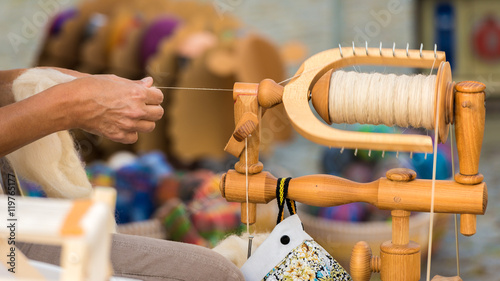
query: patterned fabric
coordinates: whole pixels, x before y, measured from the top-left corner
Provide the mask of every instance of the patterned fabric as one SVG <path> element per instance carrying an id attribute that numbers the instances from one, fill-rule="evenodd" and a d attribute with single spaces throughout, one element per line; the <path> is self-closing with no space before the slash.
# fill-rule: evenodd
<path id="1" fill-rule="evenodd" d="M 334 259 L 318 244 L 312 240 L 306 240 L 287 255 L 280 264 L 279 264 L 262 279 L 266 281 L 281 280 L 303 280 L 334 281 L 344 281 L 351 280 L 351 278 L 341 265 Z"/>

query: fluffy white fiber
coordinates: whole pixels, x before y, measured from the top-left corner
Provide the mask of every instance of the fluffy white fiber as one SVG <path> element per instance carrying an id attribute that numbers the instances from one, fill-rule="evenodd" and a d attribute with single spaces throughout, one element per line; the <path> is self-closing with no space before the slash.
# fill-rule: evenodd
<path id="1" fill-rule="evenodd" d="M 22 177 L 28 180 L 40 184 L 49 197 L 66 198 L 85 198 L 90 197 L 92 190 L 91 185 L 86 175 L 82 161 L 81 161 L 75 148 L 74 142 L 68 131 L 60 131 L 40 139 L 13 152 L 6 156 L 11 163 L 15 171 Z M 22 100 L 45 90 L 58 84 L 68 82 L 76 78 L 53 69 L 30 69 L 17 78 L 13 83 L 12 90 L 16 101 Z"/>
<path id="2" fill-rule="evenodd" d="M 214 251 L 220 254 L 237 266 L 240 269 L 247 260 L 248 250 L 248 235 L 249 234 L 245 233 L 240 236 L 232 235 L 220 242 L 217 246 L 213 248 Z M 261 233 L 257 234 L 253 234 L 254 237 L 252 241 L 252 255 L 258 247 L 263 243 L 270 234 L 271 233 Z"/>

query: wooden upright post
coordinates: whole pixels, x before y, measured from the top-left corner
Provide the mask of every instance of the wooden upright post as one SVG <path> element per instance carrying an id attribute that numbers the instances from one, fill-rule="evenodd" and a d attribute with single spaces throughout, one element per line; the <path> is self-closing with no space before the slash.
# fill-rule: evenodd
<path id="1" fill-rule="evenodd" d="M 235 83 L 233 96 L 235 99 L 234 111 L 235 117 L 235 125 L 237 126 L 240 120 L 245 113 L 251 113 L 258 116 L 259 112 L 258 98 L 257 96 L 259 84 L 249 83 Z M 250 175 L 262 172 L 263 166 L 259 159 L 260 131 L 258 125 L 248 137 L 247 135 L 247 148 L 248 154 L 244 149 L 240 156 L 240 160 L 235 165 L 235 170 L 242 174 L 246 174 L 247 165 L 248 163 L 248 174 Z M 256 203 L 248 203 L 248 215 L 246 203 L 242 203 L 241 210 L 241 222 L 252 224 L 256 222 Z"/>
<path id="2" fill-rule="evenodd" d="M 410 212 L 402 210 L 391 210 L 392 220 L 392 241 L 387 241 L 381 244 L 381 257 L 381 268 L 380 272 L 382 280 L 387 281 L 400 281 L 398 280 L 415 281 L 420 280 L 420 246 L 418 243 L 409 240 L 409 220 Z"/>
<path id="3" fill-rule="evenodd" d="M 455 181 L 462 184 L 473 185 L 481 183 L 484 177 L 478 171 L 479 162 L 484 132 L 485 109 L 484 102 L 484 95 L 485 85 L 481 83 L 473 81 L 460 82 L 456 85 L 455 110 L 455 128 L 457 147 L 459 159 L 460 172 L 455 175 Z M 476 216 L 471 214 L 462 214 L 460 218 L 460 230 L 463 235 L 470 236 L 476 233 Z"/>

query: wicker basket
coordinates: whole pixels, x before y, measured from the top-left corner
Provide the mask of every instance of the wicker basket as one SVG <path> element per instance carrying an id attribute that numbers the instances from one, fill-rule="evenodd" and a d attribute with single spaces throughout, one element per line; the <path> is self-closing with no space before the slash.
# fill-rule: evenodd
<path id="1" fill-rule="evenodd" d="M 370 245 L 373 255 L 380 255 L 380 244 L 391 239 L 391 234 L 392 228 L 390 222 L 381 221 L 365 222 L 357 223 L 327 220 L 323 218 L 319 218 L 309 214 L 303 209 L 299 214 L 304 226 L 305 231 L 330 253 L 333 257 L 347 269 L 349 268 L 349 262 L 353 246 L 360 241 L 365 241 Z M 430 215 L 427 213 L 419 213 L 410 217 L 410 240 L 420 243 L 422 257 L 425 257 L 427 253 Z M 433 251 L 438 248 L 440 240 L 444 237 L 449 221 L 450 215 L 446 214 L 436 214 L 434 218 Z"/>

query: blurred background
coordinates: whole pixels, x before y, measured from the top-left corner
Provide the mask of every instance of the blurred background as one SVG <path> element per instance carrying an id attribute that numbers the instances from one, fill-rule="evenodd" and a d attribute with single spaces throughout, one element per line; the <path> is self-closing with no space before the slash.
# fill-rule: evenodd
<path id="1" fill-rule="evenodd" d="M 499 176 L 498 167 L 500 120 L 498 95 L 500 91 L 500 2 L 492 0 L 469 1 L 393 0 L 311 0 L 305 1 L 245 0 L 168 1 L 150 0 L 87 0 L 5 0 L 0 2 L 0 69 L 24 68 L 40 65 L 66 67 L 90 73 L 113 73 L 134 80 L 150 74 L 159 86 L 200 87 L 230 89 L 234 82 L 258 82 L 267 77 L 279 82 L 293 75 L 303 61 L 315 53 L 331 48 L 356 46 L 391 47 L 419 49 L 421 42 L 425 50 L 437 49 L 445 52 L 452 68 L 454 81 L 476 80 L 487 85 L 486 126 L 480 169 L 489 188 L 490 201 L 486 215 L 478 217 L 478 233 L 471 237 L 459 236 L 462 279 L 467 280 L 497 280 L 497 269 L 500 265 L 500 220 L 496 217 Z M 239 222 L 239 205 L 226 203 L 218 193 L 219 174 L 233 167 L 236 160 L 222 151 L 234 128 L 231 94 L 173 90 L 166 90 L 165 117 L 152 134 L 146 134 L 133 146 L 118 145 L 81 131 L 74 132 L 91 181 L 96 185 L 109 185 L 118 188 L 117 218 L 123 232 L 188 242 L 211 247 L 229 233 L 243 231 Z M 414 169 L 420 178 L 429 177 L 432 157 L 387 154 L 384 158 L 362 152 L 354 156 L 354 152 L 322 147 L 306 140 L 292 130 L 283 109 L 278 107 L 267 114 L 263 130 L 262 159 L 267 170 L 280 177 L 327 173 L 362 182 L 370 181 L 384 175 L 389 168 L 402 166 Z M 359 240 L 368 240 L 376 253 L 379 243 L 390 238 L 390 216 L 367 205 L 352 204 L 336 208 L 317 208 L 302 206 L 306 230 L 346 267 L 352 245 Z M 437 218 L 432 274 L 456 275 L 454 224 L 451 215 Z M 414 214 L 412 221 L 412 237 L 426 249 L 428 224 L 428 214 Z M 445 180 L 451 177 L 450 143 L 442 145 L 437 176 Z M 405 129 L 379 126 L 351 126 L 347 129 L 362 131 L 401 132 Z M 26 182 L 22 185 L 32 196 L 43 196 L 35 184 Z M 375 70 L 387 73 L 416 72 L 382 67 Z M 263 222 L 262 230 L 271 230 L 272 224 Z M 374 68 L 359 67 L 358 71 L 370 71 Z"/>

